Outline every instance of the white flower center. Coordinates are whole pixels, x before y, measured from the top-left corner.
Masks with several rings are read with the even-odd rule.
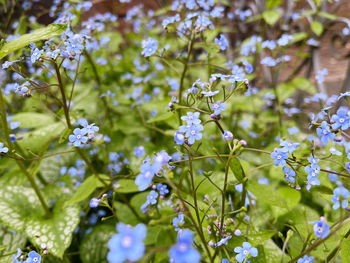
[[[129,236],[125,236],[122,241],[122,246],[126,248],[130,247],[132,243],[132,238]]]
[[[79,139],[81,138],[81,135],[78,135],[76,136],[78,140]]]
[[[340,118],[339,121],[341,123],[345,122],[344,121],[344,118]]]
[[[145,175],[145,176],[147,179],[150,178],[151,174],[148,170]]]
[[[183,243],[179,245],[179,249],[182,253],[183,252],[187,250],[187,245]]]
[[[246,255],[250,254],[249,253],[249,251],[247,250],[243,250],[243,254]]]

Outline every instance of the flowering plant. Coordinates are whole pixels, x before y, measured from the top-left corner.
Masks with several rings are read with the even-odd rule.
[[[110,12],[98,13],[95,2],[68,1],[54,0],[49,8],[43,1],[0,1],[1,22],[0,63],[0,157],[0,241],[0,261],[9,262],[171,262],[175,263],[218,262],[273,263],[350,262],[350,210],[349,206],[350,148],[349,74],[345,77],[342,91],[328,89],[327,78],[333,74],[329,60],[320,62],[321,47],[331,47],[334,51],[340,41],[344,54],[350,31],[350,19],[337,13],[343,2],[319,0],[301,1],[300,6],[293,1],[251,1],[173,0],[169,5],[159,1],[158,7],[153,9],[129,0],[110,1],[114,10],[127,10],[124,16]],[[337,26],[342,29],[333,36],[331,29]],[[49,20],[49,25],[43,26],[43,17]],[[340,52],[334,55],[342,64]]]

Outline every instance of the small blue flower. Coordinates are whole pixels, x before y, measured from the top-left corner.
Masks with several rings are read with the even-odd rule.
[[[206,97],[212,97],[219,93],[218,89],[217,91],[212,91],[208,90],[210,91],[202,91],[201,93]]]
[[[232,132],[226,130],[222,136],[225,141],[229,141],[233,140],[233,136],[234,137],[232,133]]]
[[[160,170],[161,166],[161,164],[157,162],[156,162],[153,164],[151,164],[149,158],[146,158],[146,159],[141,166],[140,170],[141,172],[142,173],[138,174],[135,180],[135,184],[138,185],[139,190],[142,191],[146,189],[150,185],[155,174]]]
[[[344,210],[348,205],[348,200],[345,200],[349,198],[350,194],[348,190],[345,187],[342,186],[335,188],[334,191],[333,190],[334,196],[332,196],[331,201],[334,203],[333,208],[335,210],[339,209],[341,203],[341,206]]]
[[[147,40],[143,40],[142,42],[142,46],[143,50],[141,54],[146,57],[148,57],[154,54],[158,48],[158,41],[152,38],[148,38]]]
[[[345,130],[349,128],[350,123],[350,119],[347,115],[348,113],[348,109],[345,107],[341,107],[337,110],[337,114],[334,115],[333,114],[332,119],[335,123],[331,124],[333,129],[337,129],[341,128],[343,130]]]
[[[215,38],[215,40],[214,40],[216,44],[218,44],[220,48],[220,50],[225,50],[228,46],[229,45],[228,41],[224,35],[222,34],[220,34],[219,38]]]
[[[182,116],[181,119],[182,120],[187,122],[187,125],[197,125],[201,123],[201,120],[199,119],[200,113],[198,112],[193,112],[195,113],[189,112],[187,112],[187,116]]]
[[[229,260],[227,259],[222,259],[221,263],[229,263]]]
[[[219,100],[218,102],[216,102],[212,103],[212,110],[213,110],[215,115],[220,115],[221,111],[225,110],[226,108],[226,103],[223,102],[222,104]]]
[[[185,137],[181,132],[177,131],[176,130],[174,137],[174,141],[175,139],[176,144],[181,145],[184,143],[185,139]]]
[[[293,143],[285,141],[282,141],[280,144],[281,147],[283,147],[281,150],[281,151],[290,153],[291,154],[295,151],[298,146],[299,148],[300,143]]]
[[[309,223],[314,225],[313,228],[314,232],[316,236],[323,239],[328,236],[328,235],[330,232],[330,228],[329,224],[326,223],[326,220],[323,216],[322,218],[321,216],[320,221],[313,222],[309,222]]]
[[[147,202],[148,204],[152,204],[153,205],[157,203],[158,193],[156,191],[152,190],[147,197]]]
[[[167,188],[167,185],[159,183],[157,186],[157,189],[161,195],[165,195],[170,192],[169,191]]]
[[[257,257],[258,255],[258,251],[254,246],[253,248],[249,242],[243,242],[243,246],[241,247],[236,247],[234,250],[235,253],[238,253],[235,257],[238,262],[241,263],[247,258],[249,258],[249,256],[253,257]]]
[[[139,158],[143,156],[145,153],[145,151],[144,146],[140,146],[138,147],[134,147],[134,155]]]
[[[302,258],[298,259],[297,263],[313,263],[314,257],[311,256],[310,258],[308,255],[306,255]]]
[[[290,167],[284,166],[283,169],[283,171],[285,175],[285,180],[288,182],[293,183],[291,184],[295,183],[295,176],[296,174],[294,170],[289,168]]]
[[[188,138],[188,142],[192,145],[196,140],[200,140],[202,139],[202,135],[201,131],[203,130],[203,126],[199,124],[200,125],[193,125],[189,126],[189,127],[186,131],[185,137],[186,136]]]
[[[38,253],[34,251],[31,251],[28,253],[28,257],[26,261],[24,262],[29,263],[40,263],[41,261],[41,257],[39,253],[38,255]]]
[[[110,263],[121,263],[127,260],[134,262],[139,260],[143,255],[145,250],[145,246],[142,241],[145,239],[147,230],[145,224],[139,224],[134,227],[132,227],[123,223],[118,223],[117,228],[118,234],[113,235],[109,241],[108,246],[110,251],[108,253],[107,258]]]
[[[184,215],[183,213],[179,213],[177,217],[176,217],[172,220],[172,224],[175,228],[175,231],[179,231],[181,226],[184,224]]]
[[[31,63],[34,63],[39,59],[43,52],[43,50],[38,50],[40,49],[36,48],[32,51],[31,56]]]
[[[101,201],[97,198],[92,198],[90,201],[89,205],[91,208],[95,208],[99,206],[100,202]]]
[[[333,141],[335,137],[335,134],[331,132],[329,127],[326,121],[324,121],[321,123],[321,127],[316,128],[317,134],[320,138],[322,143],[325,144],[327,144],[328,141]]]
[[[74,144],[73,145],[77,147],[81,145],[82,144],[86,143],[88,141],[88,137],[84,135],[88,132],[83,128],[84,129],[75,128],[73,132],[73,135],[69,135],[69,141]]]
[[[275,159],[274,161],[274,165],[279,166],[279,165],[284,166],[286,163],[286,159],[288,159],[288,153],[285,152],[278,148],[275,148],[273,152],[271,154],[271,158]]]
[[[214,245],[217,247],[224,245],[227,245],[229,239],[233,238],[232,237],[231,235],[226,236],[228,237],[223,238],[217,243]]]
[[[7,153],[9,149],[7,148],[9,147],[4,147],[4,144],[0,142],[0,153]]]
[[[328,76],[328,69],[326,68],[323,69],[318,71],[315,77],[316,81],[317,79],[318,84],[320,84],[324,82],[324,78],[327,74]]]
[[[79,119],[78,122],[86,131],[87,134],[92,134],[99,131],[99,127],[95,126],[95,123],[89,124],[88,123],[86,119]]]
[[[338,151],[335,147],[331,147],[330,150],[331,154],[341,156],[342,154],[342,152]]]
[[[171,262],[178,263],[196,263],[200,262],[201,257],[199,252],[192,246],[193,240],[194,239],[192,231],[188,230],[189,229],[185,229],[178,232],[177,242],[175,245],[171,247],[169,251],[169,255]]]

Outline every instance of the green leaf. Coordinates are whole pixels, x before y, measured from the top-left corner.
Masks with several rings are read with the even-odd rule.
[[[60,122],[58,123],[54,123],[29,132],[21,133],[21,136],[23,136],[23,139],[18,141],[19,144],[22,148],[27,149],[27,148],[34,152],[37,152],[41,150],[44,145],[54,138],[59,136],[64,129],[64,124]]]
[[[12,262],[12,255],[8,255],[14,252],[17,248],[21,248],[21,249],[25,246],[26,242],[26,237],[24,233],[18,232],[12,232],[5,229],[2,229],[0,225],[0,262]],[[7,255],[9,256],[4,256]]]
[[[117,183],[119,186],[116,191],[116,192],[121,193],[128,193],[139,192],[138,186],[136,185],[134,180],[130,179],[122,179],[117,182]]]
[[[170,112],[165,112],[167,113],[163,113],[155,116],[151,118],[146,122],[148,123],[152,123],[166,120],[174,116],[174,113]]]
[[[39,200],[36,195],[33,189],[27,187],[19,186],[9,186],[5,187],[0,187],[0,221],[6,226],[16,231],[23,231],[25,228],[25,219],[31,216],[38,215],[43,215],[44,211],[41,206]]]
[[[313,21],[311,25],[311,30],[318,36],[320,36],[322,34],[323,30],[323,26],[320,22],[316,21]]]
[[[51,116],[40,113],[30,112],[23,112],[17,114],[13,116],[12,121],[17,121],[21,122],[20,128],[37,128],[49,125],[54,123],[55,121]]]
[[[95,176],[93,175],[89,177],[78,187],[78,188],[72,198],[67,202],[65,206],[71,205],[72,204],[77,203],[84,200],[90,196],[99,185],[100,183],[99,179]]]
[[[264,241],[272,237],[275,233],[275,231],[271,230],[266,230],[262,231],[249,233],[248,239],[252,245],[252,246],[256,246],[260,244]]]
[[[93,228],[93,229],[83,240],[80,247],[80,257],[83,263],[89,263],[94,262],[105,263],[108,261],[106,256],[108,252],[108,242],[112,235],[116,233],[115,227],[111,225],[103,224],[104,225],[99,225]]]
[[[300,191],[298,191],[292,188],[288,187],[282,187],[277,190],[277,193],[281,195],[285,201],[289,209],[293,209],[299,202],[301,198],[301,196]]]
[[[244,171],[240,162],[238,158],[236,157],[235,157],[231,159],[230,164],[230,168],[236,178],[239,182],[242,182],[245,176]]]
[[[322,12],[318,12],[317,15],[321,17],[323,17],[330,20],[334,20],[338,18],[339,17],[335,15],[330,13],[324,12],[320,11]]]
[[[280,19],[281,15],[279,11],[275,10],[267,10],[262,13],[263,18],[267,24],[271,25],[271,26],[273,25]]]
[[[51,24],[46,27],[35,30],[33,33],[23,35],[17,39],[11,41],[7,43],[1,48],[0,53],[0,59],[1,59],[10,53],[16,50],[26,46],[30,44],[32,42],[36,42],[42,40],[49,39],[53,37],[61,35],[66,29],[68,25],[58,24]]]
[[[269,8],[273,8],[279,6],[282,2],[282,0],[268,0],[266,4],[266,7]]]
[[[350,237],[349,237],[343,241],[341,247],[341,258],[343,263],[350,263]]]
[[[251,180],[249,180],[247,186],[248,190],[255,196],[258,201],[265,203],[269,205],[284,208],[286,207],[286,203],[281,195],[276,192],[272,187],[268,185],[260,184],[258,182]]]
[[[36,216],[31,218],[26,221],[26,227],[25,231],[27,235],[31,240],[35,244],[39,247],[42,244],[46,244],[49,252],[57,257],[62,258],[65,251],[69,246],[71,242],[72,238],[72,234],[79,222],[80,216],[80,208],[76,205],[72,205],[67,207],[63,207],[64,201],[56,204],[54,209],[52,217],[48,219],[44,219],[41,217]]]

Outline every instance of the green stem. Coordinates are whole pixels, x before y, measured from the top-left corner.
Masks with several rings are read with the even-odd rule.
[[[51,214],[48,206],[39,188],[34,179],[29,173],[26,168],[20,160],[15,160],[18,166],[25,175],[30,183],[36,194],[44,210],[47,217],[51,217]],[[6,112],[5,102],[1,88],[0,89],[0,100],[1,118],[4,134],[6,140],[9,148],[10,152],[14,149],[14,146],[10,139],[7,121]]]

